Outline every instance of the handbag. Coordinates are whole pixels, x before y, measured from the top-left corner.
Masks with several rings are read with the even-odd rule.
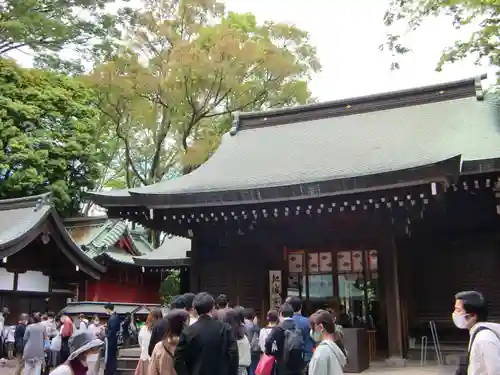
[[[275,362],[275,357],[269,355],[263,354],[260,359],[257,365],[255,372],[256,375],[271,375]]]
[[[59,352],[61,350],[62,344],[62,339],[60,335],[56,335],[52,340],[50,344],[50,350],[55,352]]]

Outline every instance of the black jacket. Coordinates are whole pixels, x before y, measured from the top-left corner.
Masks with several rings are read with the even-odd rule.
[[[273,328],[266,339],[265,348],[265,354],[274,356],[276,358],[277,366],[277,374],[282,375],[301,374],[304,364],[301,352],[300,357],[294,358],[290,358],[289,362],[292,368],[297,369],[291,372],[283,362],[283,351],[285,340],[285,330],[292,330],[296,328],[295,322],[291,319],[287,319]]]
[[[15,329],[14,338],[14,344],[17,356],[18,355],[22,355],[23,353],[25,343],[24,342],[24,336],[26,329],[26,325],[23,323],[18,323]]]
[[[188,327],[182,332],[174,357],[174,364],[177,375],[237,375],[238,371],[238,349],[236,341],[232,336],[231,330],[230,326],[222,322],[207,315],[202,315],[194,324]]]

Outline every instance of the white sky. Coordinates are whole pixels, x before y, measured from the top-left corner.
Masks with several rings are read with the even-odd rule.
[[[493,69],[474,66],[473,61],[466,61],[447,66],[439,73],[434,70],[443,48],[450,45],[462,35],[452,28],[450,20],[443,18],[429,21],[407,39],[407,44],[413,51],[402,59],[400,71],[390,71],[391,55],[379,50],[379,45],[384,42],[386,29],[382,21],[388,0],[225,0],[229,10],[254,13],[259,21],[269,20],[291,23],[310,33],[312,44],[317,47],[319,58],[323,67],[322,72],[314,77],[310,86],[314,96],[322,101],[363,95],[442,82],[471,77],[488,71],[491,79]],[[18,53],[13,56],[28,66],[30,59],[26,54]]]
[[[317,48],[323,70],[313,80],[311,84],[312,94],[322,100],[329,100],[350,97],[424,85],[464,78],[487,72],[486,67],[476,67],[471,60],[447,66],[439,73],[434,70],[443,48],[450,45],[461,36],[451,25],[450,20],[445,18],[429,21],[418,31],[410,35],[407,41],[413,51],[402,60],[402,65],[399,71],[390,71],[391,55],[379,50],[379,45],[384,42],[387,29],[383,24],[383,17],[387,4],[385,0],[225,0],[228,8],[241,12],[252,11],[260,21],[266,19],[291,23],[311,33],[312,42]]]

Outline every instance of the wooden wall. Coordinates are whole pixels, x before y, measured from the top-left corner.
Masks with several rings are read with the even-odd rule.
[[[197,248],[194,244],[192,253],[191,286],[194,292],[206,291],[215,296],[222,294],[228,295],[231,303],[255,309],[259,316],[264,316],[269,308],[268,271],[275,269],[284,270],[283,249],[275,245],[263,243],[259,244],[241,241],[231,241],[230,243],[214,244],[209,245],[203,244]]]
[[[500,320],[500,242],[494,234],[475,233],[467,238],[462,236],[454,240],[435,238],[416,242],[407,249],[411,258],[410,278],[411,312],[409,319],[410,330],[417,334],[426,329],[429,321],[434,320],[441,329],[446,339],[454,340],[458,334],[454,328],[451,318],[454,302],[454,295],[458,292],[465,290],[476,290],[483,293],[489,304],[490,319],[495,320]]]

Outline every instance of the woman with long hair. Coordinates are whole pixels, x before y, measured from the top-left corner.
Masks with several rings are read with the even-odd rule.
[[[227,310],[222,320],[231,327],[231,331],[234,339],[237,343],[239,360],[238,375],[248,375],[251,362],[251,350],[250,343],[246,334],[246,329],[244,325],[243,307],[237,307],[236,308]]]
[[[184,328],[188,326],[190,317],[188,311],[181,309],[175,309],[169,311],[167,315],[164,319],[165,333],[162,341],[158,342],[155,346],[152,353],[147,374],[148,375],[176,375],[173,358],[177,345],[179,341],[179,337]]]
[[[343,351],[336,342],[337,338],[335,332],[335,321],[332,314],[324,310],[320,310],[312,315],[309,319],[310,327],[310,336],[317,345],[310,362],[308,372],[309,375],[343,375],[343,368],[347,362],[346,356]]]
[[[135,375],[145,375],[148,373],[148,369],[150,358],[148,351],[149,346],[151,338],[153,328],[158,320],[162,319],[162,313],[160,309],[155,309],[149,313],[145,324],[141,328],[138,335],[138,341],[140,348],[141,352],[138,364],[136,370]]]

